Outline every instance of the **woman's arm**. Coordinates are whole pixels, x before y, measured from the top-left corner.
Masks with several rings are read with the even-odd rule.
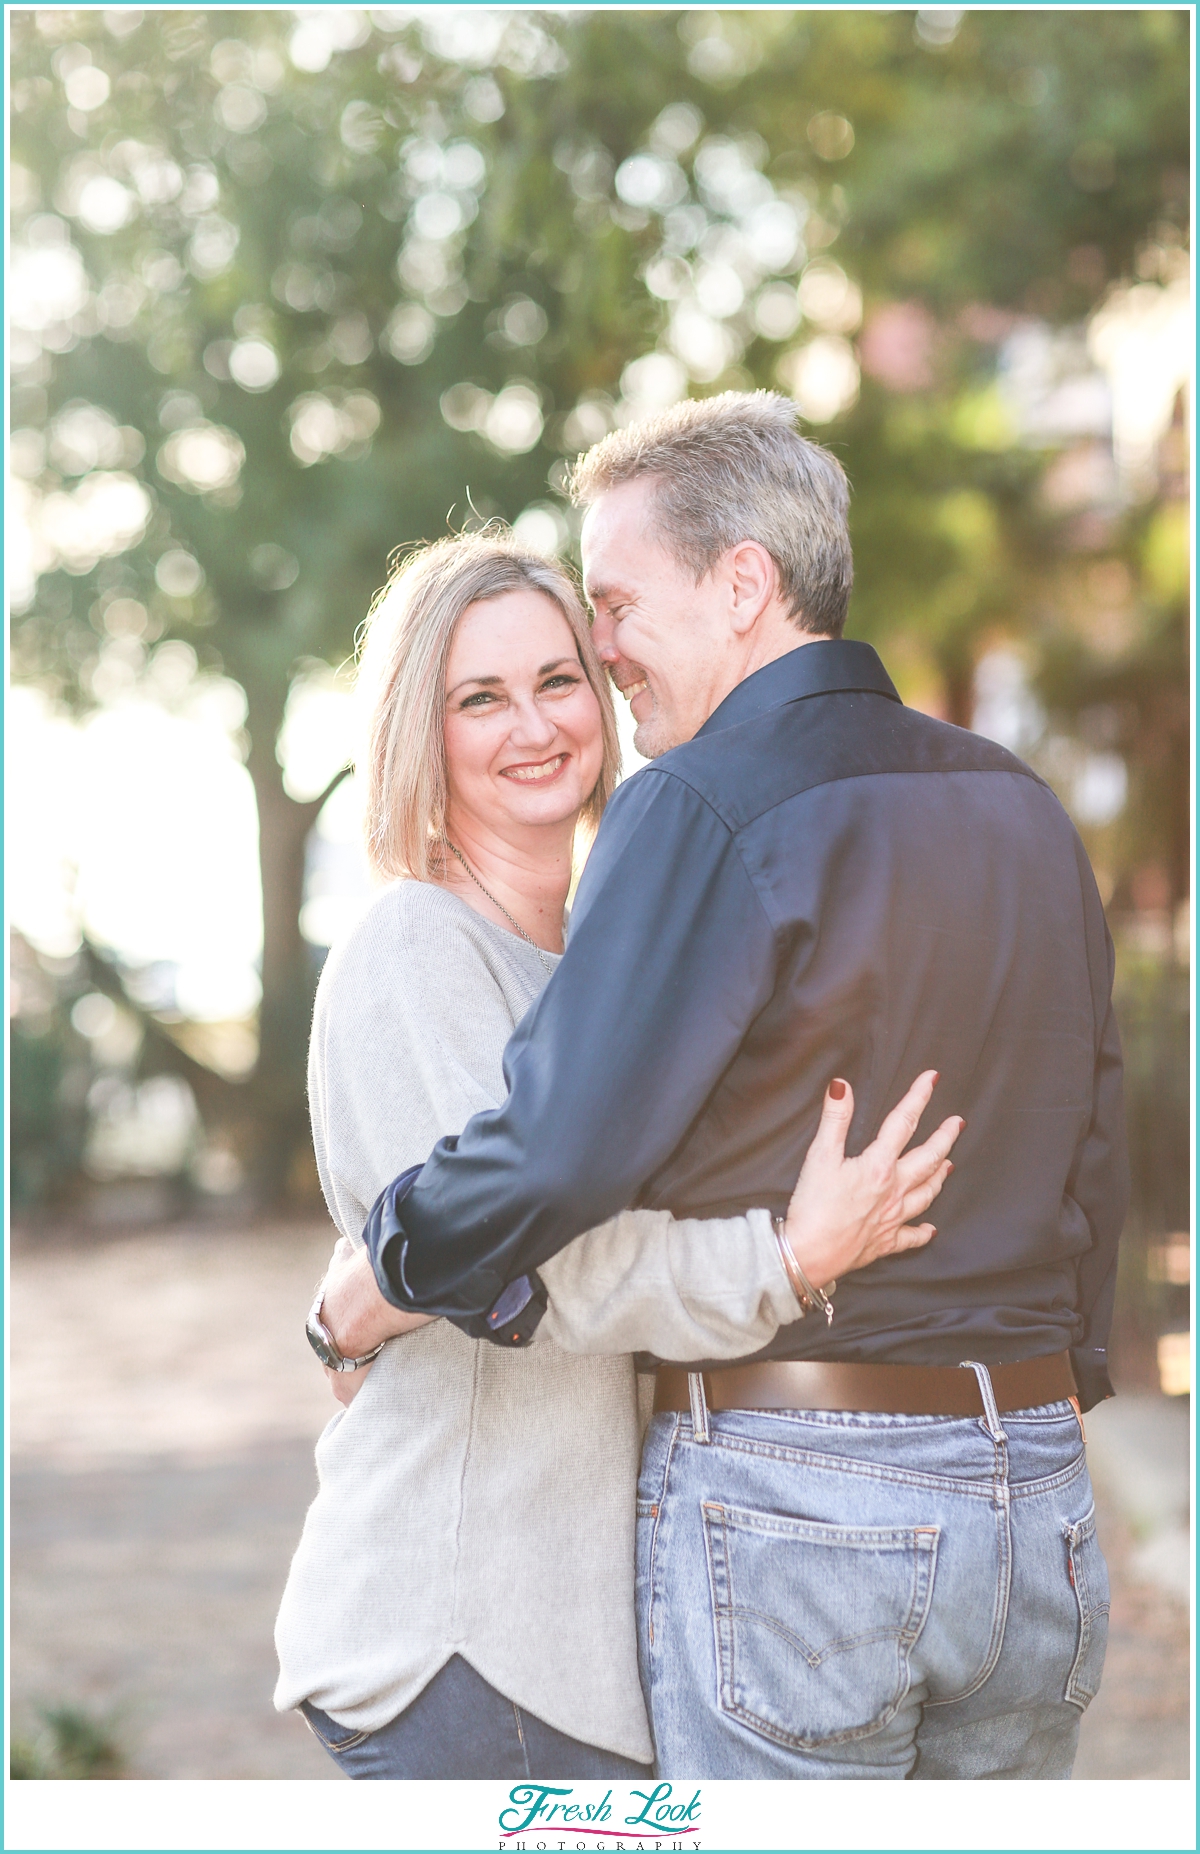
[[[420,1162],[441,1136],[458,1131],[472,1115],[503,1099],[503,1052],[525,998],[507,996],[489,960],[488,931],[468,910],[425,884],[403,883],[383,892],[327,962],[317,992],[309,1058],[308,1087],[313,1139],[322,1189],[340,1235],[323,1282],[323,1318],[344,1357],[364,1355],[381,1340],[400,1336],[428,1319],[404,1314],[380,1297],[360,1235],[371,1203],[398,1166]],[[347,1403],[366,1380],[370,1367],[329,1375],[337,1400]],[[353,1336],[359,1328],[374,1333],[369,1343],[357,1345]]]
[[[662,1359],[742,1358],[764,1346],[781,1326],[798,1318],[801,1310],[783,1267],[770,1213],[760,1208],[730,1219],[676,1219],[667,1211],[641,1209],[623,1213],[572,1241],[538,1269],[550,1299],[533,1343],[551,1341],[567,1351],[586,1353],[649,1352]]]
[[[627,1211],[573,1241],[539,1269],[550,1300],[537,1334],[570,1351],[608,1353],[647,1351],[665,1359],[744,1357],[760,1348],[800,1314],[771,1217],[764,1209],[723,1220],[675,1219],[667,1211]],[[951,1168],[947,1156],[964,1122],[950,1117],[924,1145],[904,1154],[931,1096],[937,1075],[931,1071],[918,1078],[864,1153],[848,1160],[844,1150],[853,1112],[853,1091],[827,1092],[820,1123],[789,1207],[784,1234],[807,1280],[816,1287],[899,1250],[921,1246],[935,1234],[931,1224],[911,1225],[934,1200]]]

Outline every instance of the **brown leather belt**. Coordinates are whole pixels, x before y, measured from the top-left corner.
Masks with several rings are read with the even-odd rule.
[[[766,1361],[709,1371],[702,1375],[709,1410],[758,1409],[824,1410],[962,1416],[983,1415],[984,1407],[976,1374],[970,1368],[838,1362]],[[1068,1352],[989,1368],[998,1410],[1004,1412],[1072,1398],[1078,1395]],[[667,1366],[658,1368],[654,1411],[687,1411],[691,1408],[687,1371]]]

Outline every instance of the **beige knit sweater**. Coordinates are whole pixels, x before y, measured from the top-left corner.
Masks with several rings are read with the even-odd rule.
[[[652,1348],[660,1357],[746,1356],[798,1313],[764,1210],[721,1222],[675,1222],[666,1212],[634,1211],[582,1236],[541,1269],[551,1300],[533,1346],[511,1352],[466,1337],[444,1319],[387,1345],[349,1408],[336,1410],[317,1444],[318,1489],[293,1560],[275,1631],[281,1669],[274,1704],[285,1711],[306,1698],[347,1726],[375,1730],[403,1710],[455,1652],[510,1699],[566,1734],[645,1762],[653,1753],[637,1672],[633,1595],[635,1497],[642,1427],[631,1351]],[[503,1099],[503,1047],[548,977],[536,951],[437,886],[408,881],[385,890],[325,966],[317,995],[308,1074],[314,1138],[323,1191],[338,1229],[357,1244],[372,1201],[397,1172],[424,1160],[437,1140]]]

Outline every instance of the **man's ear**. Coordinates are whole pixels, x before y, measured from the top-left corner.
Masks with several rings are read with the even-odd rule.
[[[767,549],[759,542],[748,539],[737,544],[726,552],[721,562],[728,590],[730,622],[735,633],[743,635],[751,630],[762,614],[775,600],[779,587],[779,575],[777,565]]]

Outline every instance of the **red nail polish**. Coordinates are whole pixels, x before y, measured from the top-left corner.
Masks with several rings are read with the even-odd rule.
[[[940,1079],[940,1072],[935,1071],[933,1075],[933,1084],[935,1087]]]
[[[846,1093],[846,1084],[843,1080],[835,1079],[829,1084],[829,1094],[831,1099],[835,1100],[839,1100],[843,1099]]]

